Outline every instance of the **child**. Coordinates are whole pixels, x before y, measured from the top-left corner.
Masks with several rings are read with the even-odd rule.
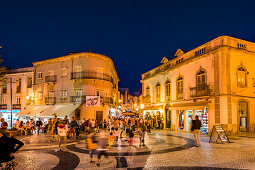
[[[132,130],[130,130],[129,133],[129,138],[128,143],[129,141],[129,147],[132,147],[134,134]]]

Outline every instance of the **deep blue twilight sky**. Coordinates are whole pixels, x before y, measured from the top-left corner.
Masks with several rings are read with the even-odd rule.
[[[114,62],[118,74],[120,78],[119,87],[129,87],[132,91],[140,89],[140,85],[141,74],[159,65],[163,56],[172,57],[178,48],[186,50],[190,50],[204,43],[221,35],[227,35],[246,40],[255,42],[255,1],[215,0],[186,0],[188,1],[177,0],[84,0],[18,0],[0,1],[0,44],[3,48],[0,51],[4,60],[3,65],[14,68],[32,66],[32,62],[61,56],[71,52],[87,51],[91,48],[93,52],[103,54],[109,56]]]

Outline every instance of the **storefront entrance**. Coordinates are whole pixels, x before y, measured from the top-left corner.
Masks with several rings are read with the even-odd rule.
[[[240,101],[239,104],[239,130],[242,132],[247,132],[248,130],[248,103],[244,101]]]
[[[168,110],[166,107],[165,112],[166,126],[166,128],[171,128],[171,110]]]
[[[184,130],[184,111],[182,110],[177,111],[179,112],[178,121],[178,129],[180,130]]]

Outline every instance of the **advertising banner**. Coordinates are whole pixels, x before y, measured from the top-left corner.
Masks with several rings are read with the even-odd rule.
[[[96,106],[100,107],[100,96],[86,96],[86,106]]]

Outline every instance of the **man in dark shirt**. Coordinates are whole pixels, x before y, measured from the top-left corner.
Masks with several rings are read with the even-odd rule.
[[[192,120],[192,124],[191,131],[192,131],[194,135],[195,143],[197,147],[200,146],[200,129],[202,125],[201,120],[200,122],[199,117],[197,114],[195,117],[195,120]]]
[[[40,117],[36,123],[37,129],[37,134],[39,134],[40,128],[43,124],[41,120],[40,121]]]

